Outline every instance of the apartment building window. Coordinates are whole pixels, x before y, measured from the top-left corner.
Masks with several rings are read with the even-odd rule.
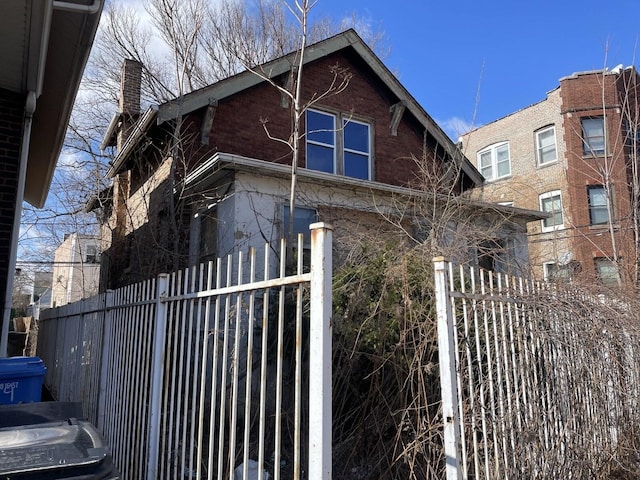
[[[509,176],[511,174],[510,163],[509,145],[508,142],[502,142],[490,146],[478,153],[478,168],[486,180],[493,180]]]
[[[606,193],[603,185],[592,185],[587,187],[588,193],[589,213],[591,225],[603,225],[609,223],[609,213],[607,207]]]
[[[561,264],[557,262],[545,262],[543,265],[544,275],[544,279],[548,282],[565,281],[570,279],[570,273],[569,266]]]
[[[93,244],[90,244],[86,246],[85,251],[85,263],[90,264],[92,264],[99,263],[99,259],[98,250],[97,246]]]
[[[545,165],[557,161],[557,154],[556,141],[555,126],[547,127],[536,132],[536,143],[538,163],[540,165]]]
[[[306,115],[306,168],[324,172],[344,175],[349,177],[370,180],[372,170],[371,163],[371,128],[369,124],[345,116],[312,110],[307,110]],[[343,127],[337,130],[337,125],[341,125]]]
[[[544,232],[559,229],[564,227],[563,222],[563,216],[561,194],[560,190],[555,190],[543,194],[539,196],[540,207],[541,211],[550,214],[550,217],[542,220],[542,231]]]
[[[619,277],[618,272],[616,266],[613,261],[608,258],[604,257],[598,257],[594,259],[595,265],[596,274],[598,281],[604,285],[609,286],[617,286],[619,283]]]
[[[583,151],[584,155],[591,155],[595,156],[604,154],[605,150],[604,117],[589,117],[581,119],[582,127]]]

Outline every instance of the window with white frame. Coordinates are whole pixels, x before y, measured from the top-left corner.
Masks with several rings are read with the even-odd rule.
[[[617,286],[619,283],[619,276],[617,268],[613,261],[608,258],[604,257],[598,257],[594,259],[596,272],[596,275],[600,283],[607,286]]]
[[[542,220],[542,231],[545,232],[559,229],[564,227],[563,220],[563,215],[561,193],[559,190],[547,192],[539,196],[540,210],[551,215],[550,216]]]
[[[556,135],[554,126],[550,126],[542,129],[536,132],[536,144],[538,164],[541,165],[545,165],[557,161]]]
[[[329,173],[333,173],[359,179],[370,180],[372,168],[371,127],[368,123],[353,119],[349,116],[328,113],[309,109],[306,113],[306,168]],[[341,124],[341,128],[336,127]]]
[[[569,266],[561,264],[557,262],[545,262],[543,265],[544,273],[544,277],[545,281],[552,282],[560,281],[565,280],[570,280],[570,275]]]
[[[503,142],[492,145],[477,153],[478,168],[486,180],[493,180],[505,177],[511,175],[511,170],[509,148],[509,142]]]
[[[97,245],[93,244],[88,244],[85,248],[85,263],[91,264],[95,263],[99,263],[99,258]]]
[[[606,225],[609,221],[609,211],[607,207],[607,202],[605,189],[603,185],[591,185],[587,187],[590,223],[592,225]]]
[[[584,155],[601,155],[605,153],[605,142],[604,121],[604,117],[586,117],[581,119],[582,129],[583,151]]]

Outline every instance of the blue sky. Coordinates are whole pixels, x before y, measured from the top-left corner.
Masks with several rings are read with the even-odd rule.
[[[374,29],[378,27],[385,32],[391,53],[384,61],[422,106],[452,136],[456,136],[451,127],[457,121],[478,125],[484,124],[544,99],[546,92],[558,86],[558,80],[574,72],[608,67],[638,65],[640,28],[640,0],[534,0],[529,2],[513,0],[471,1],[397,0],[393,2],[378,0],[319,0],[314,12],[338,19],[354,12],[365,18]]]

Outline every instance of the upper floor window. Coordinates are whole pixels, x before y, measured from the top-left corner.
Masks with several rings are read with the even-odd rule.
[[[605,189],[603,185],[592,185],[587,187],[588,193],[590,224],[593,225],[601,225],[609,223],[609,212],[607,206],[607,202]]]
[[[85,249],[85,263],[99,263],[99,259],[98,250],[97,246],[93,244],[88,244]]]
[[[310,169],[367,180],[371,179],[371,129],[369,124],[338,115],[312,110],[306,110],[306,167]],[[340,124],[341,128],[336,127]]]
[[[510,157],[509,152],[509,146],[508,142],[495,144],[479,152],[478,153],[478,166],[481,174],[488,180],[493,180],[511,175]]]
[[[589,117],[581,119],[582,127],[583,151],[584,155],[600,155],[604,154],[605,150],[604,117]]]
[[[536,132],[536,143],[538,164],[543,165],[557,161],[557,155],[556,140],[555,127],[551,126],[543,129]]]
[[[540,207],[543,212],[551,214],[549,218],[545,218],[542,222],[542,232],[555,230],[563,227],[563,216],[561,194],[559,190],[543,193],[539,198],[540,202]]]

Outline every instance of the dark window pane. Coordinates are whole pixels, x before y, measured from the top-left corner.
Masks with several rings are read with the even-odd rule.
[[[344,131],[344,145],[345,149],[359,151],[357,152],[369,153],[369,126],[365,124],[354,122],[352,122],[345,120]]]
[[[335,145],[335,124],[333,115],[308,110],[306,113],[307,121],[307,140],[309,141],[321,143],[329,145]]]
[[[306,161],[306,167],[309,169],[321,171],[329,173],[334,173],[334,149],[332,148],[311,144],[307,144]]]
[[[309,225],[317,221],[317,214],[316,210],[302,207],[294,207],[294,216],[293,223],[294,235],[302,233],[305,237],[309,237]],[[283,219],[285,230],[289,227],[288,226],[290,215],[290,210],[288,206],[284,206],[284,217]]]
[[[344,154],[344,175],[350,177],[368,180],[369,178],[369,157],[366,155],[362,155],[346,152]]]

